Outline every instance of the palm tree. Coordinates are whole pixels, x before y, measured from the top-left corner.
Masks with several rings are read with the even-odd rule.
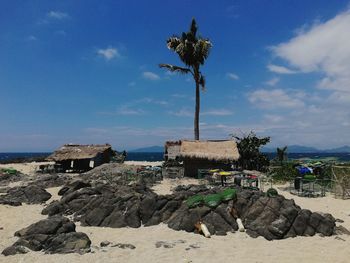
[[[287,160],[287,146],[286,146],[282,148],[277,148],[277,157],[278,161],[282,164],[283,162]]]
[[[190,73],[193,77],[196,85],[196,95],[194,125],[194,139],[199,141],[199,123],[200,101],[200,87],[205,91],[205,79],[203,75],[200,70],[200,66],[204,64],[205,61],[208,57],[211,46],[212,48],[212,43],[207,39],[202,38],[197,36],[197,25],[195,19],[192,19],[191,27],[188,33],[183,32],[181,37],[175,36],[175,35],[167,39],[167,47],[177,53],[180,59],[187,67],[183,67],[167,64],[159,64],[160,67],[165,68],[172,72],[176,72],[184,74]]]

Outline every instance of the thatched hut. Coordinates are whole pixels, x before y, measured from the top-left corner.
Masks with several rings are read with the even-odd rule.
[[[165,145],[165,161],[177,160],[183,162],[185,176],[196,177],[199,169],[222,169],[226,170],[231,168],[231,165],[239,159],[239,154],[236,142],[232,140],[219,140],[197,141],[182,140],[180,141],[168,141]]]
[[[91,169],[104,163],[109,163],[114,152],[109,144],[101,145],[86,145],[68,144],[63,146],[57,150],[47,158],[50,161],[55,161],[56,164],[59,165],[60,169],[64,171],[86,171]]]

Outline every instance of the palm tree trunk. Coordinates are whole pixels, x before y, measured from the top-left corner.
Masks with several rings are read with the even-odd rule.
[[[195,78],[196,86],[196,94],[195,109],[194,126],[194,138],[195,140],[199,140],[199,121],[200,103],[200,88],[199,81],[198,77]]]

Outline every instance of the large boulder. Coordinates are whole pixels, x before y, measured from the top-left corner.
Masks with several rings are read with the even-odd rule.
[[[16,187],[10,188],[5,195],[0,196],[0,204],[16,205],[20,205],[23,201],[23,203],[32,204],[39,204],[44,202],[50,199],[51,198],[51,194],[49,193],[43,188],[36,185],[27,185],[29,186]]]
[[[11,246],[7,248],[1,253],[6,256],[21,253],[26,253],[24,247],[35,251],[43,251],[46,253],[71,253],[75,252],[80,253],[84,253],[89,251],[91,242],[86,233],[75,232],[75,224],[65,217],[59,216],[53,216],[46,219],[42,220],[16,232],[15,235],[20,238]]]

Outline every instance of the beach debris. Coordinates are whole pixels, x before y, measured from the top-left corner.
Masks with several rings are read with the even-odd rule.
[[[209,231],[207,227],[204,223],[200,222],[200,227],[201,231],[206,238],[210,238],[211,236]]]
[[[39,204],[44,202],[50,199],[51,198],[51,194],[47,192],[44,188],[34,185],[27,185],[29,186],[16,187],[10,188],[5,195],[1,195],[0,198],[0,204],[5,204],[13,206],[16,206],[21,205],[22,201],[23,203],[32,204]]]
[[[130,249],[135,249],[136,247],[134,245],[130,244],[116,243],[118,244],[114,244],[110,246],[113,247],[117,247],[123,249],[127,249],[125,248]]]
[[[26,253],[26,250],[23,250],[23,247],[36,251],[42,251],[49,254],[60,253],[85,253],[90,251],[90,246],[91,242],[89,238],[85,233],[77,232],[75,230],[75,224],[65,217],[59,216],[53,216],[37,222],[25,228],[15,232],[15,236],[20,238],[11,246],[5,249],[1,254],[10,255],[21,253]]]
[[[239,231],[241,232],[245,232],[245,229],[241,219],[239,218],[236,219],[236,220],[238,227]]]
[[[165,248],[172,248],[176,245],[173,243],[171,243],[163,241],[158,241],[155,243],[155,247],[158,248],[162,247]]]
[[[106,247],[110,245],[112,243],[109,241],[102,241],[100,244],[101,247]]]
[[[191,244],[186,248],[185,249],[185,250],[196,249],[200,248],[199,244],[195,243],[196,244]]]

